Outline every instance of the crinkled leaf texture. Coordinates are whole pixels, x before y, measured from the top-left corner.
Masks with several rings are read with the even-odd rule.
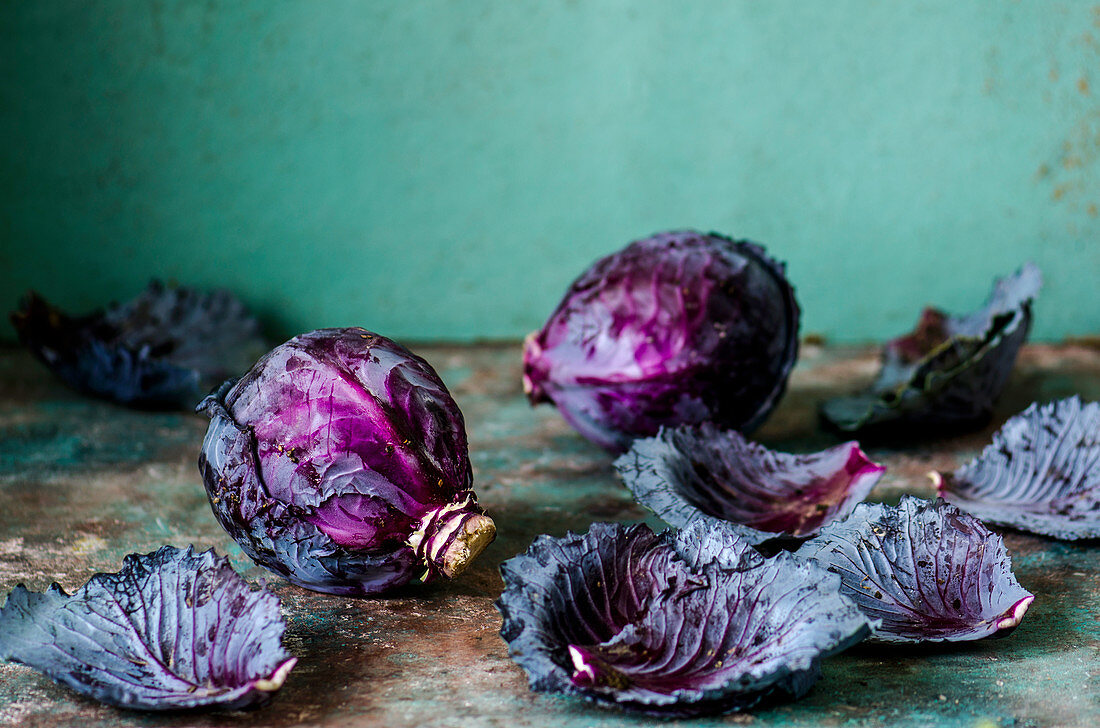
[[[908,335],[890,341],[884,348],[879,375],[868,391],[858,396],[833,399],[823,404],[822,415],[827,422],[841,431],[852,432],[871,428],[940,431],[944,428],[967,428],[984,423],[992,412],[994,404],[1006,385],[1020,347],[1026,340],[1032,319],[1031,306],[1041,287],[1041,275],[1036,265],[1027,262],[1015,275],[996,280],[991,298],[982,309],[964,316],[950,316],[931,308],[924,311],[916,329]]]
[[[503,617],[502,637],[508,642],[511,656],[527,672],[532,690],[578,695],[605,705],[661,716],[687,716],[744,710],[767,698],[800,698],[819,677],[819,659],[852,645],[870,633],[868,620],[840,592],[837,577],[810,563],[800,563],[785,553],[767,561],[729,530],[700,522],[681,532],[656,535],[645,526],[597,523],[584,535],[539,536],[525,554],[507,560],[501,568],[506,588],[497,603]]]
[[[1017,626],[1035,597],[1020,586],[1011,570],[1011,561],[1000,536],[989,531],[980,521],[939,499],[930,501],[904,496],[899,506],[861,503],[847,519],[826,526],[820,535],[803,545],[795,556],[816,562],[841,575],[843,593],[855,601],[870,619],[882,620],[872,638],[888,642],[962,641],[1006,634]]]
[[[166,546],[151,554],[126,556],[123,568],[116,574],[96,574],[70,597],[55,583],[44,593],[30,592],[20,585],[9,596],[0,614],[0,657],[25,664],[87,696],[118,707],[156,711],[212,707],[235,709],[263,705],[277,691],[296,662],[280,645],[285,627],[278,598],[266,589],[252,590],[227,562],[210,551],[200,553]]]
[[[1100,403],[1084,403],[1075,396],[1043,405],[1034,402],[1023,412],[1009,419],[993,437],[992,442],[978,457],[950,474],[936,476],[941,497],[985,521],[1062,539],[1100,538]]]
[[[596,262],[573,283],[543,328],[529,336],[524,347],[524,386],[532,403],[553,402],[576,431],[608,450],[622,453],[634,438],[655,435],[661,425],[693,424],[709,420],[749,432],[760,424],[777,404],[797,356],[799,309],[781,264],[769,258],[761,246],[716,235],[682,231],[662,233],[637,242]]]
[[[886,468],[870,461],[853,441],[817,453],[791,454],[773,451],[745,439],[740,433],[706,424],[695,427],[663,428],[656,437],[635,440],[629,451],[616,460],[615,467],[636,500],[672,526],[682,528],[697,520],[718,519],[726,522],[738,535],[754,544],[778,537],[802,538],[815,534],[823,525],[849,514],[856,504],[865,499]]]
[[[475,501],[463,414],[432,367],[397,343],[360,328],[319,330],[298,336],[268,353],[238,382],[229,381],[198,406],[212,418],[198,462],[215,517],[253,560],[301,586],[333,594],[372,595],[414,581],[456,575],[491,542],[496,530]]]
[[[10,317],[22,343],[73,389],[131,406],[149,408],[190,406],[209,388],[235,372],[244,370],[266,349],[257,321],[233,295],[224,290],[202,293],[189,288],[167,288],[154,280],[142,293],[129,302],[81,317],[69,317],[35,293],[30,293]]]

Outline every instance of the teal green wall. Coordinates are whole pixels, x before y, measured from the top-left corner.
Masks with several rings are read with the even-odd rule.
[[[804,310],[804,330],[847,341],[881,338],[907,329],[927,301],[960,310],[982,302],[992,277],[1034,258],[1047,276],[1035,333],[1046,340],[1100,331],[1100,6],[1077,2],[602,0],[565,2],[364,0],[360,2],[70,2],[0,2],[0,306],[32,286],[74,310],[134,294],[150,276],[237,290],[281,335],[325,325],[360,324],[401,339],[517,338],[543,321],[571,279],[595,258],[658,229],[696,227],[757,239],[788,264]]]

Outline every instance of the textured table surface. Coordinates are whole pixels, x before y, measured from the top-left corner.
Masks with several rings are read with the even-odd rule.
[[[550,407],[529,409],[519,388],[519,346],[415,347],[438,368],[466,415],[479,498],[498,524],[499,538],[467,573],[451,583],[374,600],[325,596],[298,589],[252,564],[214,521],[194,462],[207,421],[189,413],[138,413],[84,398],[63,387],[23,351],[0,348],[0,590],[5,594],[19,582],[39,591],[55,580],[70,592],[97,571],[117,571],[125,554],[149,552],[164,544],[216,548],[252,581],[267,580],[282,598],[288,622],[286,645],[301,660],[272,704],[259,711],[157,715],[121,711],[84,699],[20,664],[0,663],[0,725],[57,726],[456,726],[640,726],[654,723],[593,707],[581,701],[532,694],[498,634],[500,619],[492,603],[502,588],[496,567],[540,534],[586,529],[592,521],[646,519],[612,472],[609,457],[574,434]],[[932,648],[861,645],[824,663],[824,676],[804,700],[751,713],[667,725],[817,726],[824,725],[1100,726],[1100,544],[1066,544],[1012,532],[1005,534],[1019,581],[1038,597],[1020,628],[1006,639]],[[904,492],[931,496],[926,471],[953,468],[979,451],[999,423],[1031,402],[1075,394],[1100,400],[1100,350],[1088,346],[1034,347],[1025,350],[992,424],[966,437],[887,448],[870,447],[869,454],[890,467],[871,499],[894,501]],[[823,398],[865,384],[877,368],[874,351],[805,348],[787,395],[758,437],[772,447],[801,451],[838,442],[818,427],[814,409]]]

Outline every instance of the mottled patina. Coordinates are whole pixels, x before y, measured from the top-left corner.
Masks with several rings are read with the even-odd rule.
[[[134,412],[69,391],[22,350],[0,349],[0,588],[5,594],[19,582],[39,591],[55,580],[71,591],[97,571],[116,571],[125,553],[146,553],[166,544],[218,549],[251,581],[268,580],[282,599],[287,618],[286,648],[301,660],[271,705],[259,711],[159,716],[115,710],[79,696],[24,666],[0,662],[0,725],[54,726],[357,726],[478,728],[482,726],[588,728],[651,724],[578,701],[533,694],[498,634],[501,619],[492,603],[502,590],[497,565],[527,548],[536,534],[586,530],[591,522],[648,520],[615,476],[608,455],[573,432],[552,408],[530,409],[522,394],[520,346],[514,345],[468,347],[413,346],[437,368],[466,415],[477,493],[499,528],[498,540],[457,580],[374,600],[327,596],[300,589],[253,565],[212,516],[195,463],[206,420],[191,414]],[[931,648],[861,645],[824,663],[824,678],[798,703],[761,708],[747,714],[666,724],[700,726],[1096,726],[1100,721],[1100,545],[1090,542],[1064,543],[1004,530],[1015,574],[1037,598],[1020,627],[1007,639]],[[953,439],[871,446],[868,455],[889,468],[870,498],[896,503],[902,493],[933,496],[928,470],[951,470],[977,454],[1004,419],[1033,402],[1078,394],[1088,400],[1100,399],[1100,350],[1083,345],[1027,347],[991,423],[981,431]],[[817,407],[824,399],[865,386],[877,368],[874,350],[805,347],[783,402],[757,436],[771,448],[802,452],[838,443],[817,424]]]

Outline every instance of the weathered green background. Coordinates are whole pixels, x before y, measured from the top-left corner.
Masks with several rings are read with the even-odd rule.
[[[515,337],[540,324],[571,278],[596,257],[658,229],[699,226],[757,239],[787,262],[805,311],[804,329],[844,340],[877,339],[905,329],[928,300],[957,310],[982,301],[992,276],[1033,257],[1048,277],[1034,333],[1044,339],[1100,331],[1096,289],[1100,266],[1100,6],[1084,2],[766,2],[626,0],[567,2],[372,0],[368,2],[73,2],[0,2],[0,307],[31,286],[75,309],[134,294],[149,276],[235,288],[282,335],[323,325],[360,324],[403,339]]]

